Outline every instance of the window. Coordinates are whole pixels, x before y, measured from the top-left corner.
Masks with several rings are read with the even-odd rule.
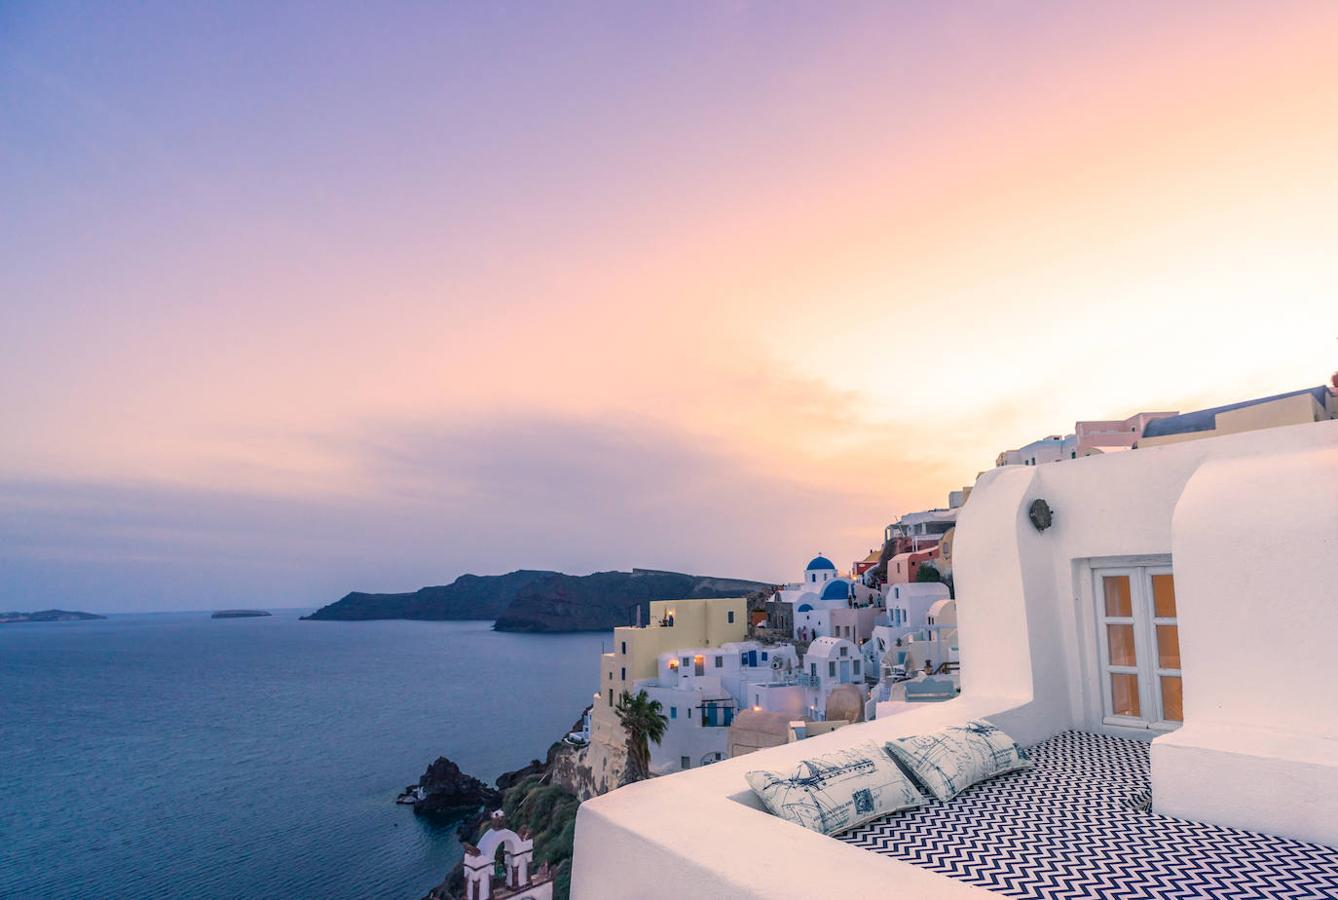
[[[609,680],[613,680],[613,672],[610,670],[608,674],[609,678]]]
[[[626,679],[626,668],[622,666],[620,674],[620,680],[625,681]]]
[[[839,655],[842,657],[846,657],[848,654],[848,647],[842,646],[840,649]]]
[[[817,667],[816,663],[810,663],[811,669],[810,674],[815,677],[817,676]]]
[[[685,770],[691,767],[690,761],[690,757],[686,756],[680,756],[680,767]]]
[[[857,659],[853,661],[852,665],[853,669],[853,673],[856,675],[860,675],[860,660]]]
[[[733,624],[735,620],[735,613],[732,609],[727,612],[727,621],[729,624]]]
[[[704,674],[704,657],[700,655],[693,656],[694,674],[699,676]]]
[[[816,582],[816,573],[812,573],[814,574],[810,574],[810,582]]]
[[[688,657],[683,657],[681,660],[681,664],[685,675],[687,670],[691,665],[691,659]]]
[[[1182,686],[1174,580],[1169,567],[1134,567],[1097,570],[1095,590],[1105,721],[1110,724],[1171,730],[1183,721]]]
[[[829,677],[835,677],[836,673],[836,661],[829,661]]]
[[[768,659],[768,651],[761,651],[761,660],[765,663]]]
[[[723,657],[719,656],[714,656],[714,668],[721,668],[723,664]]]
[[[608,702],[610,707],[613,707],[614,704],[613,699],[613,693],[612,689],[608,689]]]
[[[621,653],[625,656],[627,652],[627,648],[625,640],[624,642],[621,642]]]
[[[692,710],[691,706],[686,708],[687,718],[689,719],[693,718],[692,717]]]
[[[670,719],[677,719],[677,706],[670,706]]]

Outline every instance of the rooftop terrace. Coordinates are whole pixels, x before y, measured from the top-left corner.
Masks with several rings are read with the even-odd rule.
[[[946,804],[937,801],[860,826],[839,838],[847,843],[1021,900],[1084,898],[1298,898],[1338,897],[1338,850],[1321,845],[1159,815],[1147,810],[1151,790],[1148,742],[1068,730],[1031,748],[1035,767],[976,785]]]

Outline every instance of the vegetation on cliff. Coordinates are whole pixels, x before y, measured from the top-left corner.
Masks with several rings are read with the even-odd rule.
[[[496,782],[500,795],[500,807],[506,818],[506,827],[518,832],[523,828],[529,828],[534,844],[534,867],[547,862],[554,873],[554,900],[565,900],[569,897],[576,814],[581,801],[565,787],[554,782],[554,766],[564,746],[558,741],[550,747],[545,761],[535,760],[522,769],[502,774]],[[491,812],[499,806],[494,805],[465,820],[456,832],[461,843],[477,845],[491,825]],[[465,887],[462,864],[457,864],[441,885],[429,892],[425,900],[445,900],[463,896]]]

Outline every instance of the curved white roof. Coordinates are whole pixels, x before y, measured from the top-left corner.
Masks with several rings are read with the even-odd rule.
[[[857,652],[853,643],[843,638],[824,636],[814,640],[810,645],[806,656],[811,655],[823,658],[839,656],[839,648],[843,645],[849,648],[846,655],[854,656]]]

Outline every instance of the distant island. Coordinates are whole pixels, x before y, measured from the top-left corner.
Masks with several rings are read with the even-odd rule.
[[[228,610],[222,610],[213,612],[210,618],[217,619],[247,618],[250,617],[266,617],[271,616],[270,612],[259,610],[237,609],[232,609]]]
[[[70,611],[54,609],[34,612],[0,612],[0,624],[8,624],[34,622],[49,622],[70,621],[103,620],[105,616],[78,611]]]
[[[564,632],[602,630],[634,622],[639,607],[642,622],[648,621],[649,600],[740,596],[771,589],[768,583],[634,568],[631,572],[600,572],[583,576],[536,570],[520,570],[497,576],[462,575],[449,585],[425,587],[410,593],[373,593],[353,592],[303,618],[309,620],[354,621],[388,619],[433,620],[493,620],[497,631],[528,632]]]

